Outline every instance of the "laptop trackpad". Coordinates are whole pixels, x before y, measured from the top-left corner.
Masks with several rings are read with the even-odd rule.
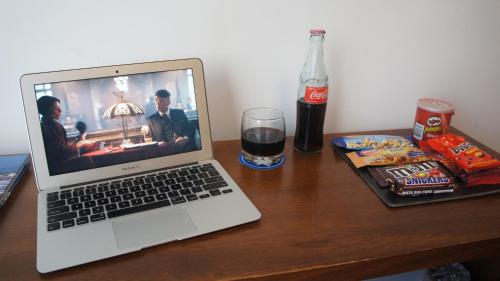
[[[196,231],[196,229],[192,222],[190,217],[184,209],[180,208],[172,210],[161,210],[157,212],[144,214],[140,214],[119,220],[113,222],[113,227],[118,246],[120,250],[124,250],[132,248],[142,248],[170,241],[184,238]]]

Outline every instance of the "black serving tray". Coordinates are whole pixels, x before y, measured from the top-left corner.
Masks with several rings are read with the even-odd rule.
[[[367,167],[356,168],[346,155],[346,153],[353,151],[342,148],[330,143],[334,151],[340,155],[340,157],[346,161],[372,190],[388,207],[399,207],[424,204],[447,201],[483,196],[498,193],[500,193],[500,185],[482,185],[471,187],[460,186],[452,193],[433,194],[418,196],[400,196],[395,194],[388,188],[381,188],[369,173]]]

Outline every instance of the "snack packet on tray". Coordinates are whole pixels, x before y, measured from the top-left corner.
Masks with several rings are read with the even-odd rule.
[[[500,167],[496,168],[481,171],[469,174],[467,174],[466,183],[466,187],[468,187],[480,185],[496,185],[500,184]]]
[[[406,147],[386,149],[357,151],[348,153],[345,154],[357,168],[368,166],[375,166],[398,165],[423,162],[433,160],[433,158],[418,148],[414,147],[404,146]]]
[[[500,167],[477,171],[475,172],[467,173],[452,160],[437,152],[431,149],[427,144],[421,147],[422,150],[432,156],[437,161],[442,165],[448,169],[454,176],[461,180],[465,187],[469,187],[481,185],[491,185],[500,184]]]
[[[420,149],[425,152],[429,155],[434,158],[435,161],[437,161],[455,176],[460,179],[463,183],[467,183],[467,173],[456,164],[455,163],[455,162],[441,154],[433,150],[428,146],[426,141],[422,141],[421,144]]]
[[[409,146],[410,147],[414,145],[411,142],[403,137],[399,136],[385,135],[352,135],[350,136],[345,136],[336,138],[332,140],[332,143],[337,146],[352,150],[371,150],[391,148],[397,148]]]
[[[429,194],[453,192],[457,185],[452,175],[444,168],[434,161],[425,162],[405,165],[370,168],[368,170],[373,177],[381,187],[389,187],[391,191],[399,195],[405,196],[409,195],[413,196]]]
[[[446,134],[436,138],[427,140],[427,143],[432,149],[440,153],[447,158],[451,160],[459,167],[469,174],[477,171],[500,167],[500,161],[496,159],[473,144],[461,137],[453,134]]]

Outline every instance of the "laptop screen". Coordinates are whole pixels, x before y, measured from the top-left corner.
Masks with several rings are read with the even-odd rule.
[[[34,86],[44,147],[50,176],[58,175],[114,165],[201,150],[198,116],[192,69],[175,70],[91,79],[38,84]]]

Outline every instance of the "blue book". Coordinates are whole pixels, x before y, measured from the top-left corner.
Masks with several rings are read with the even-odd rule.
[[[0,207],[3,206],[19,181],[24,173],[27,169],[29,165],[29,154],[17,154],[13,155],[1,155],[0,158]]]

